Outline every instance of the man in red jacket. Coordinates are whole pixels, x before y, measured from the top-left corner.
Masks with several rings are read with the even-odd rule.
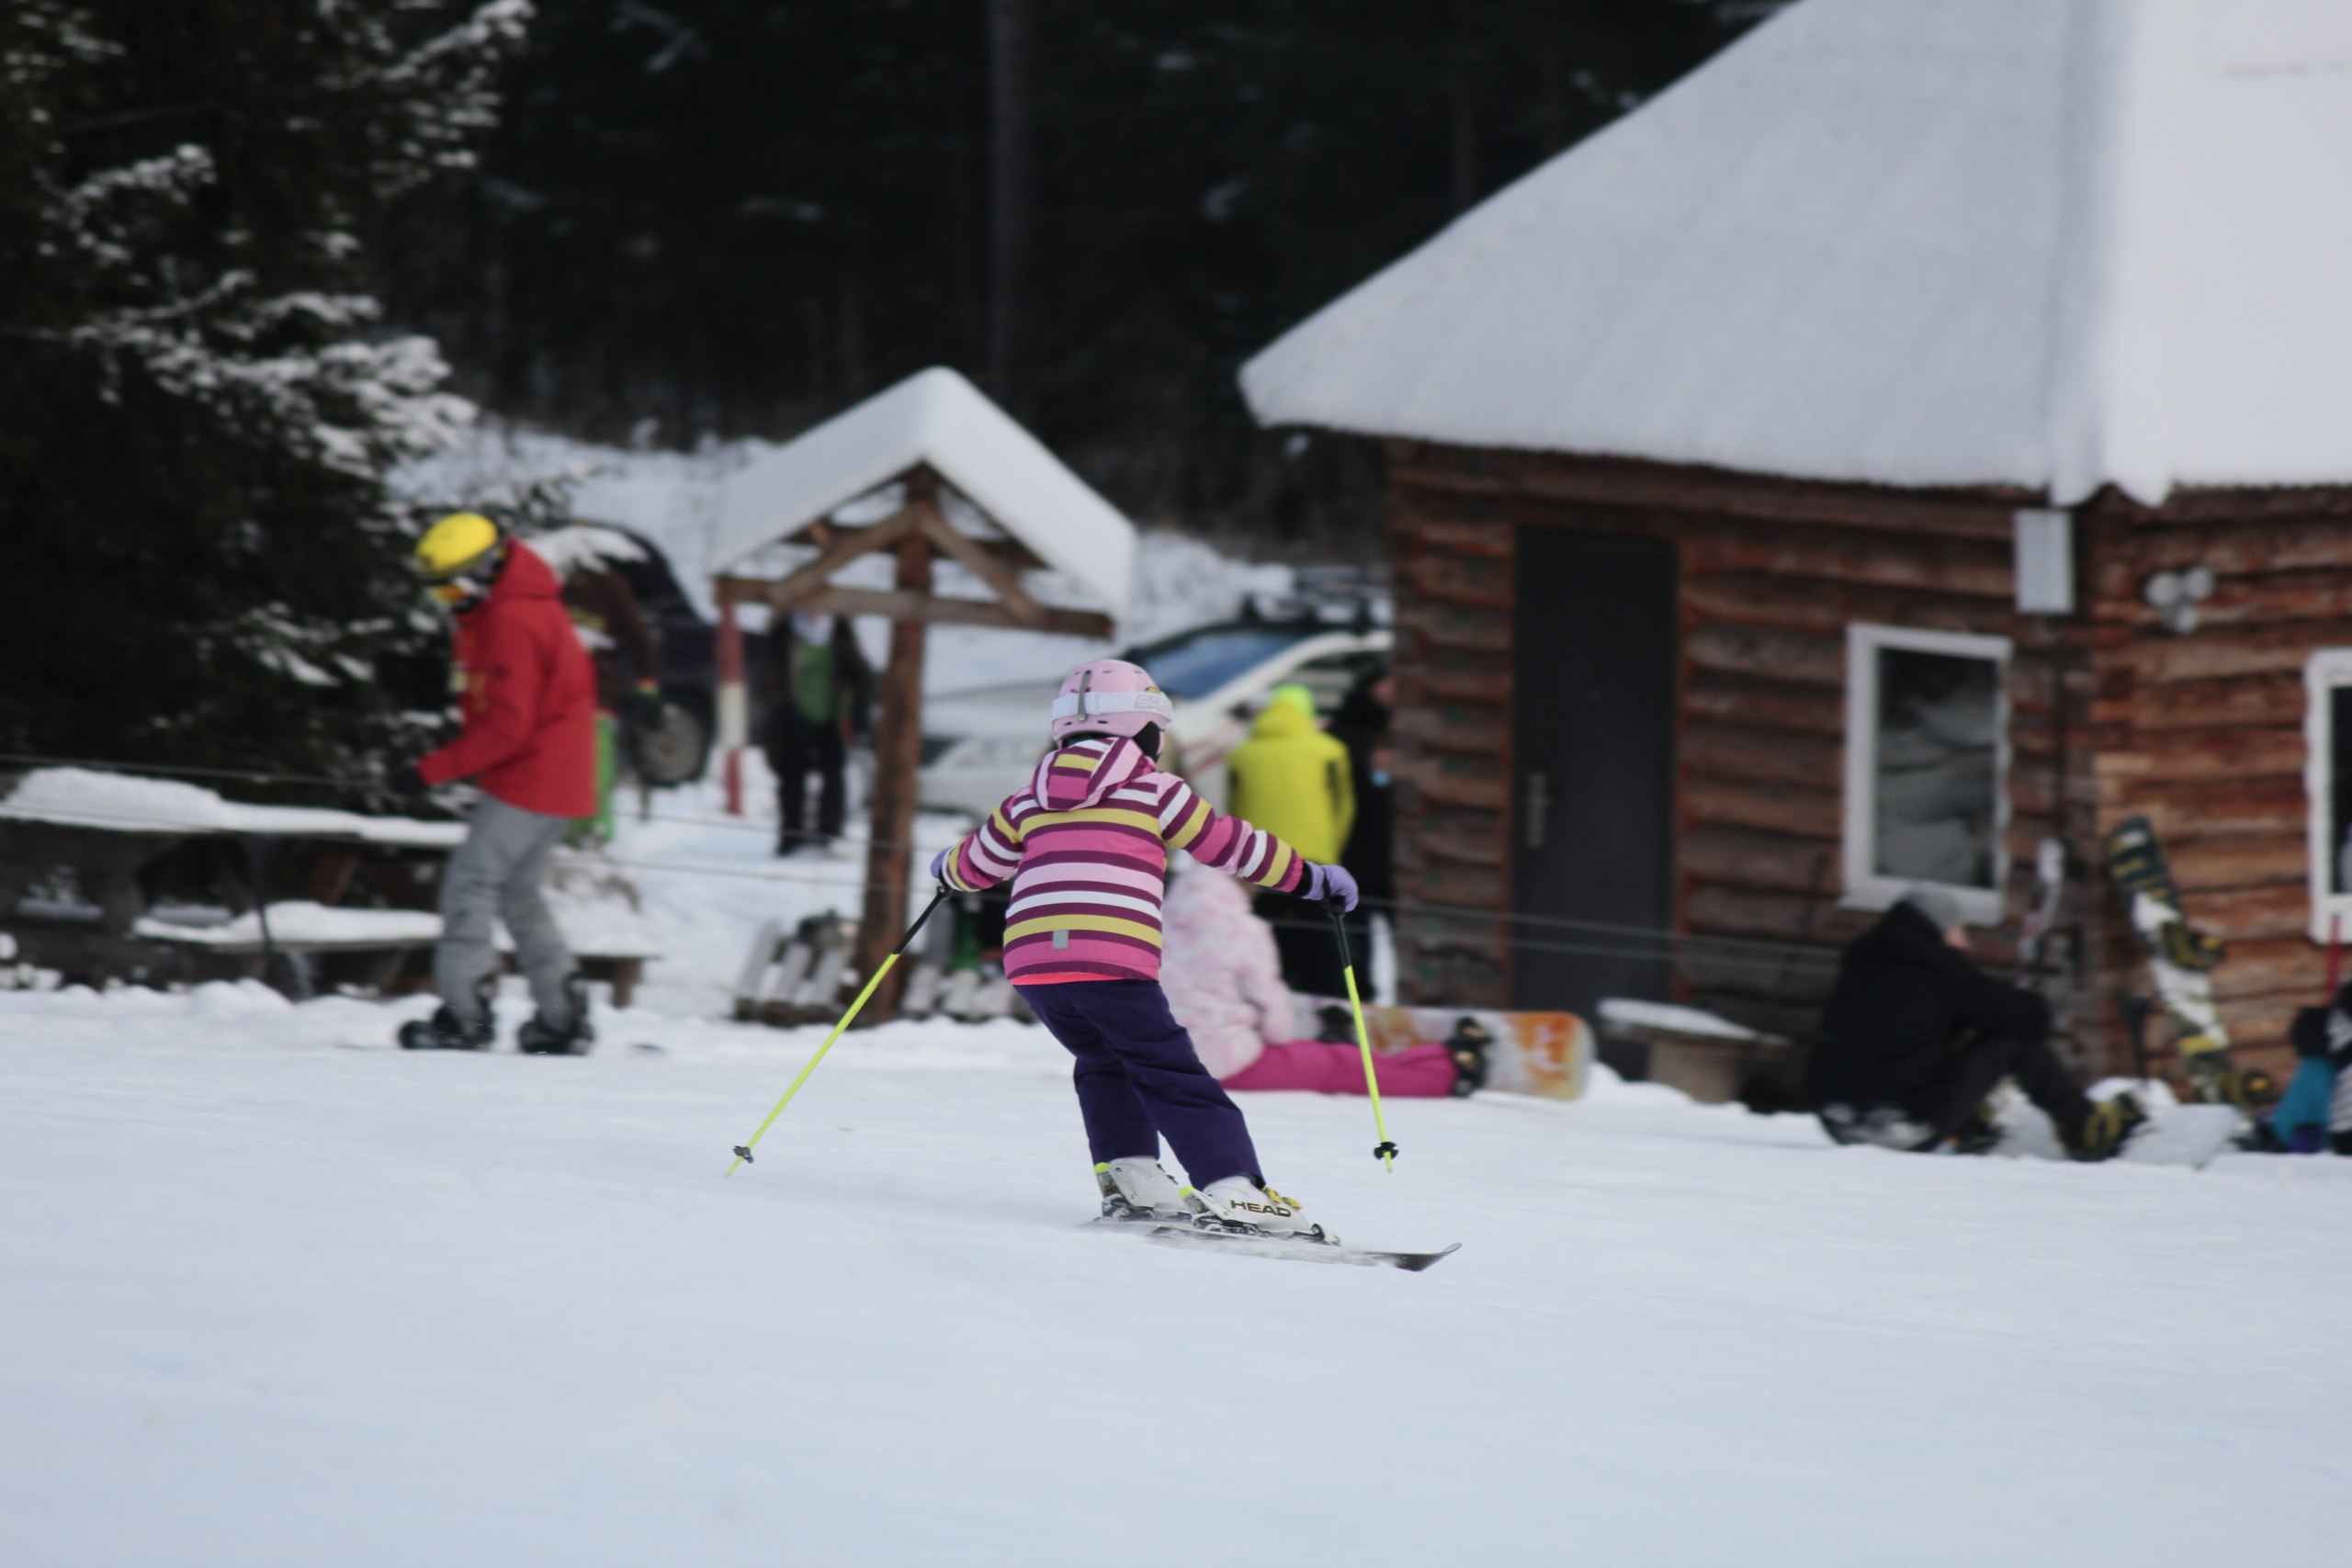
[[[399,1036],[403,1049],[485,1049],[495,1037],[490,1001],[496,986],[495,919],[504,919],[537,1010],[517,1036],[524,1052],[582,1055],[593,1041],[585,990],[543,895],[551,853],[569,822],[596,811],[595,678],[592,663],[560,601],[560,582],[542,558],[478,513],[460,513],[438,521],[418,544],[415,561],[433,595],[456,615],[455,661],[464,727],[457,740],[390,773],[390,788],[405,795],[469,777],[481,789],[464,841],[446,869],[441,899],[444,931],[435,953],[435,980],[444,1004],[429,1021],[406,1024]]]

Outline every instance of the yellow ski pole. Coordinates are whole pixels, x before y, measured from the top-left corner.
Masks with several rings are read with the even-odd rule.
[[[1394,1157],[1400,1152],[1385,1133],[1385,1120],[1369,1038],[1344,922],[1344,909],[1336,902],[1326,902],[1326,909],[1332,922],[1342,962],[1344,977],[1361,1054],[1367,1093],[1370,1100],[1379,1141],[1373,1152],[1391,1175],[1394,1170]]]
[[[943,883],[899,942],[886,957],[834,1027],[747,1143],[733,1147],[734,1159],[723,1174],[729,1178],[743,1164],[752,1162],[754,1147],[852,1022],[941,902],[948,896],[950,889]]]

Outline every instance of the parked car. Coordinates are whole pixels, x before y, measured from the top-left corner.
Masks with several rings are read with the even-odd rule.
[[[1315,692],[1318,712],[1329,714],[1363,672],[1386,666],[1393,639],[1389,629],[1360,622],[1351,626],[1304,617],[1286,621],[1245,619],[1201,626],[1120,654],[1149,670],[1174,704],[1175,720],[1162,759],[1221,808],[1228,796],[1226,760],[1244,738],[1274,685],[1296,682]],[[984,815],[1025,784],[1048,740],[1046,714],[1058,682],[1030,681],[970,689],[932,697],[926,703],[920,800],[927,807]]]
[[[631,737],[634,766],[644,781],[659,787],[697,779],[705,771],[716,729],[717,630],[690,600],[659,545],[640,532],[611,523],[584,522],[580,525],[622,536],[644,552],[634,559],[615,555],[604,558],[629,584],[644,615],[652,622],[660,641],[659,683],[664,705],[661,721]],[[746,670],[760,669],[764,639],[761,633],[744,635]]]

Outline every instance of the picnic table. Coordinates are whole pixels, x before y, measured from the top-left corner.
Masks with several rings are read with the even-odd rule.
[[[60,766],[26,773],[0,801],[0,927],[15,936],[28,961],[83,983],[184,981],[254,976],[300,997],[334,984],[390,993],[427,983],[429,953],[442,928],[435,908],[442,867],[466,834],[463,823],[234,801],[197,784]],[[613,984],[616,1005],[626,1005],[646,963],[661,955],[655,932],[633,909],[571,908],[556,899],[557,919],[573,942],[584,972]]]

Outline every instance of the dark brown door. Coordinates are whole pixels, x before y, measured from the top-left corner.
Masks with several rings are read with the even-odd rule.
[[[1669,977],[1663,936],[1673,917],[1672,859],[1676,714],[1677,558],[1670,544],[1522,527],[1518,541],[1515,679],[1514,904],[1518,915],[1511,991],[1517,1008],[1571,1010],[1589,1017],[1602,996],[1665,998]]]

